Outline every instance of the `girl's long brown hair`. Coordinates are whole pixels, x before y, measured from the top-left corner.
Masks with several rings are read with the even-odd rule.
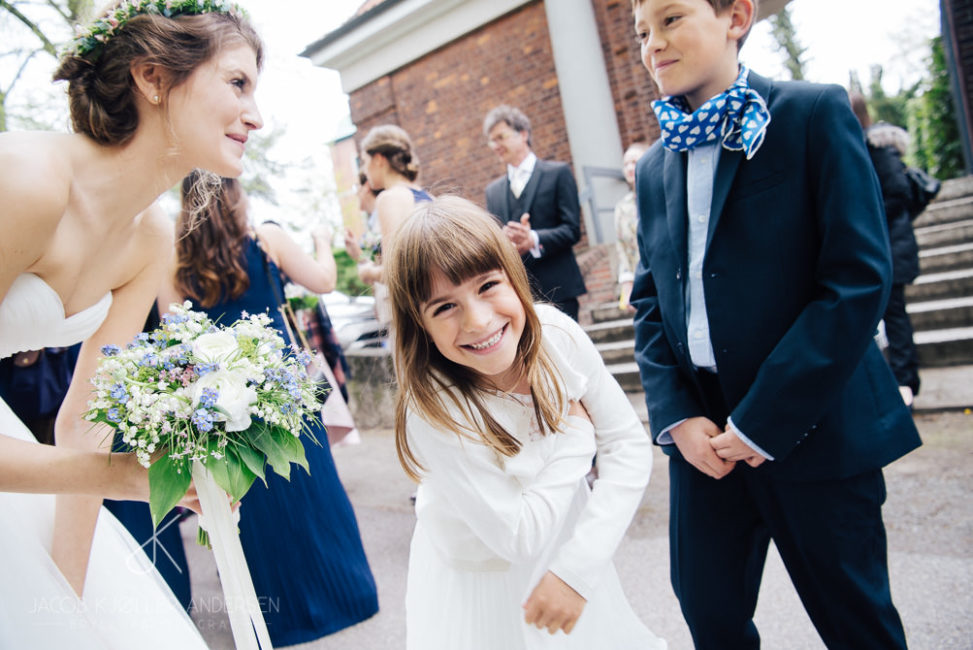
[[[395,437],[399,460],[408,475],[416,481],[423,468],[409,447],[406,429],[407,412],[411,410],[444,430],[479,440],[506,456],[515,456],[521,447],[519,441],[498,423],[486,409],[482,399],[483,377],[469,368],[446,359],[435,346],[422,325],[422,306],[431,298],[432,272],[439,270],[453,283],[458,284],[483,273],[498,270],[504,271],[526,311],[525,327],[518,346],[518,360],[529,383],[537,420],[542,430],[557,431],[566,405],[560,374],[542,345],[541,325],[533,306],[527,276],[521,260],[493,217],[471,202],[455,196],[442,196],[430,202],[420,204],[403,224],[383,257],[393,316],[396,379],[398,383],[395,417]],[[444,399],[448,400],[463,416],[463,421],[454,420]]]
[[[206,187],[206,182],[197,170],[182,180],[182,207],[177,223],[175,286],[181,296],[195,300],[201,307],[210,308],[221,300],[239,298],[249,287],[249,279],[242,252],[249,230],[243,191],[236,179],[222,178],[220,187],[214,192]],[[197,198],[200,193],[207,195],[201,210]]]

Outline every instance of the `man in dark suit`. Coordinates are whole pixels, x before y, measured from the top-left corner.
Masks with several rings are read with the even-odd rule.
[[[486,190],[486,208],[503,224],[505,232],[522,256],[536,298],[551,302],[577,321],[579,308],[577,297],[587,291],[571,247],[580,240],[580,207],[576,183],[568,165],[564,163],[539,160],[531,149],[531,137],[529,119],[518,109],[502,104],[490,111],[484,121],[484,132],[491,148],[506,166],[507,173],[489,184]]]
[[[873,336],[890,291],[891,265],[880,191],[861,133],[843,88],[794,82],[774,83],[737,65],[737,51],[755,16],[754,0],[685,0],[674,15],[663,0],[636,0],[636,24],[644,63],[667,99],[653,103],[663,136],[642,158],[636,170],[640,259],[630,302],[636,307],[636,356],[647,401],[652,437],[669,456],[671,582],[698,649],[757,649],[761,641],[752,619],[769,542],[772,538],[813,623],[828,648],[906,648],[905,633],[890,595],[885,531],[881,512],[885,489],[882,467],[920,445],[918,434]]]

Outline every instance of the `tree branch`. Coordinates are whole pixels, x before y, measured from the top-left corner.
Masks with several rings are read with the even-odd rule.
[[[23,14],[12,4],[6,0],[0,0],[0,9],[5,9],[30,29],[41,42],[44,50],[57,59],[57,49],[36,24]]]

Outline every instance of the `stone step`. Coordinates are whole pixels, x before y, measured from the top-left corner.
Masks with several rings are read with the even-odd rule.
[[[973,218],[973,196],[967,195],[945,200],[938,200],[932,203],[915,219],[914,224],[916,228],[959,221]]]
[[[632,318],[617,320],[589,325],[584,328],[588,335],[596,344],[607,343],[634,338],[634,331]]]
[[[906,287],[906,298],[908,303],[954,298],[959,298],[973,295],[973,268],[967,268],[944,272],[920,275],[913,284]]]
[[[637,364],[633,360],[632,362],[607,365],[608,369],[618,382],[624,391],[628,393],[635,393],[642,392],[642,386]]]
[[[943,182],[939,193],[933,204],[958,198],[969,195],[973,195],[973,176],[964,176],[959,178],[949,179]]]
[[[973,242],[973,218],[961,221],[921,227],[915,229],[915,236],[920,249],[948,246]]]
[[[922,273],[932,273],[941,271],[954,270],[962,268],[973,268],[973,242],[920,250],[919,255],[920,268]]]
[[[917,302],[907,304],[907,311],[915,331],[920,331],[973,326],[973,296],[967,296],[958,298]]]
[[[921,367],[935,367],[973,364],[973,326],[916,332],[914,338],[918,350]]]
[[[595,323],[602,323],[618,320],[633,319],[634,313],[621,310],[615,301],[611,303],[604,303],[593,307],[591,311],[592,321]]]
[[[625,340],[613,341],[596,344],[596,347],[601,355],[606,365],[612,365],[626,363],[634,361],[634,338],[629,338]],[[630,337],[634,336],[634,330],[629,332]]]

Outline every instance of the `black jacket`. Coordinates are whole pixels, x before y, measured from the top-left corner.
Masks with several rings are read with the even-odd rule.
[[[905,171],[906,167],[896,147],[891,144],[883,144],[888,140],[882,138],[882,129],[898,128],[889,125],[877,124],[867,131],[868,151],[880,183],[888,227],[893,265],[893,284],[909,284],[919,275],[918,246],[915,237],[908,208],[911,190]]]

